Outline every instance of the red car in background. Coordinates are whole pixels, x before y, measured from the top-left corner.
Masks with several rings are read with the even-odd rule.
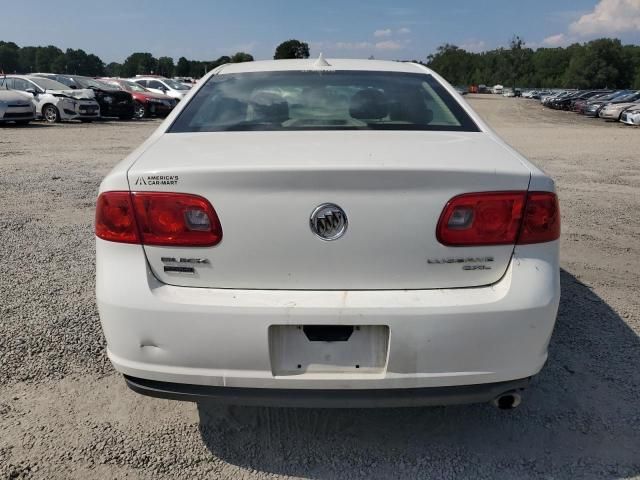
[[[131,94],[134,100],[134,117],[139,119],[153,116],[166,117],[176,105],[176,100],[166,95],[155,93],[150,91],[133,81],[122,79],[106,78],[102,78],[101,81],[111,84]]]

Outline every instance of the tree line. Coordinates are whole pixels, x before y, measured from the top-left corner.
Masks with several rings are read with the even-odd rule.
[[[470,52],[451,44],[439,46],[436,52],[428,57],[427,65],[455,85],[503,84],[507,86],[518,87],[551,88],[549,87],[586,89],[593,88],[631,88],[640,89],[640,45],[623,45],[619,39],[603,38],[580,44],[576,43],[565,47],[532,49],[527,47],[522,39],[516,36],[511,41],[509,47],[478,53]]]
[[[139,74],[154,74],[170,77],[191,77],[198,78],[222,64],[246,62],[255,60],[250,53],[238,52],[230,56],[221,56],[217,59],[208,61],[190,60],[181,56],[175,64],[173,58],[167,56],[155,57],[149,52],[135,52],[128,56],[123,63],[113,62],[106,64],[96,55],[87,53],[81,49],[68,49],[64,51],[55,46],[27,46],[21,47],[14,43],[0,40],[0,71],[7,73],[51,72],[69,74],[95,76],[132,77]],[[292,39],[279,44],[274,55],[274,59],[293,58],[309,58],[309,48],[307,43]]]
[[[147,52],[136,52],[127,57],[123,63],[112,62],[106,65],[97,55],[87,53],[81,49],[68,49],[64,51],[55,46],[28,46],[20,47],[12,42],[0,41],[0,70],[9,73],[51,72],[91,76],[115,76],[130,77],[140,74],[155,74],[171,77],[175,76],[194,77],[199,78],[207,72],[221,64],[252,61],[253,57],[249,54],[244,52],[238,52],[230,56],[222,56],[214,60],[206,61],[190,60],[181,56],[176,64],[171,57],[164,56],[157,58]]]
[[[470,52],[451,44],[441,45],[434,54],[428,56],[426,64],[455,85],[503,84],[509,86],[548,88],[552,87],[573,88],[640,88],[640,45],[623,45],[619,39],[603,38],[580,44],[576,43],[566,47],[532,49],[527,47],[522,38],[515,36],[508,47],[478,53]],[[172,57],[162,56],[158,58],[147,52],[135,52],[128,56],[123,63],[112,62],[106,65],[97,55],[87,53],[81,49],[68,49],[64,51],[54,46],[19,46],[12,42],[0,41],[0,70],[9,73],[50,72],[94,76],[132,77],[138,74],[155,74],[170,77],[177,76],[198,78],[221,64],[252,61],[254,57],[250,53],[240,52],[208,61],[191,60],[181,56],[175,64]],[[273,59],[300,58],[309,58],[309,47],[307,43],[292,38],[277,46]]]

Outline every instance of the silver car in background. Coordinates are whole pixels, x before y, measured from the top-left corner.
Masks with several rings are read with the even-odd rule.
[[[27,94],[10,90],[5,87],[5,79],[0,77],[0,124],[8,122],[12,122],[18,124],[26,124],[35,119],[36,111],[36,107],[32,98]]]

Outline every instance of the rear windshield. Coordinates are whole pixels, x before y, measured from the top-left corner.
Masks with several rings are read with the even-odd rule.
[[[169,132],[257,131],[276,130],[413,130],[479,131],[474,122],[435,78],[427,74],[387,72],[352,71],[318,72],[284,71],[213,75],[196,94],[171,126]]]

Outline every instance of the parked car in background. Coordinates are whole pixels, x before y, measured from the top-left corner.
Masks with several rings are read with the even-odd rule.
[[[101,117],[116,117],[123,120],[128,120],[133,118],[134,112],[134,105],[132,96],[127,92],[121,90],[113,86],[92,78],[82,76],[45,73],[36,73],[34,75],[55,80],[66,85],[70,88],[75,89],[88,89],[93,91],[97,102],[99,103],[101,112]]]
[[[66,85],[51,79],[37,76],[25,75],[7,75],[5,80],[7,88],[27,92],[33,96],[36,106],[36,115],[51,123],[69,120],[79,120],[85,122],[90,122],[100,117],[100,107],[95,98],[94,92],[89,89],[71,89]]]
[[[189,92],[190,87],[174,80],[162,77],[137,77],[130,79],[153,92],[169,96],[179,101]]]
[[[32,95],[28,93],[20,91],[7,89],[4,77],[0,77],[0,124],[10,122],[21,125],[25,125],[36,118],[36,106]]]
[[[588,102],[587,103],[584,110],[584,115],[591,117],[598,117],[600,110],[607,105],[613,102],[622,101],[629,95],[634,93],[633,91],[627,90],[619,90],[607,95],[601,96]]]
[[[517,407],[522,390],[546,362],[560,296],[559,255],[560,216],[553,180],[500,140],[449,84],[422,64],[374,60],[284,60],[229,64],[200,80],[190,101],[177,105],[172,123],[163,123],[142,146],[115,167],[102,182],[96,209],[96,298],[110,360],[133,390],[154,396],[192,400],[210,397],[230,402],[287,406],[408,406],[490,401],[501,408]]]
[[[166,117],[176,105],[177,101],[171,97],[166,95],[153,92],[143,87],[139,84],[133,81],[125,79],[103,78],[100,81],[107,83],[130,93],[134,100],[134,117],[139,119],[153,116]]]
[[[555,109],[564,110],[573,110],[576,102],[581,101],[585,101],[602,92],[596,91],[587,91],[582,90],[578,91],[574,91],[568,95],[555,99],[549,102],[548,106]]]
[[[597,100],[597,99],[611,94],[613,92],[610,90],[598,90],[594,91],[589,91],[582,94],[572,101],[570,105],[570,109],[574,112],[579,113],[584,113],[584,111],[588,102]]]
[[[546,106],[550,106],[551,103],[558,100],[569,96],[573,94],[573,91],[555,91],[557,92],[552,92],[545,96],[541,97],[541,101],[542,105]]]
[[[554,93],[548,90],[542,90],[534,92],[531,96],[531,98],[534,99],[540,100],[545,97]]]
[[[514,90],[510,88],[504,88],[503,91],[502,95],[505,97],[509,97],[511,98],[516,96],[516,95]]]
[[[621,116],[620,119],[621,122],[630,125],[640,125],[640,106],[634,107],[624,111]]]
[[[640,98],[640,91],[624,96],[602,107],[598,115],[602,119],[618,121],[623,111],[627,109],[638,105]]]
[[[195,79],[191,77],[174,77],[173,80],[174,80],[190,88],[191,88],[197,83]]]

